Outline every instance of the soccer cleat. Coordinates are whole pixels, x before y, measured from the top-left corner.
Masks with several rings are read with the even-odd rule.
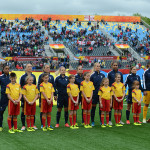
[[[144,120],[143,118],[143,123],[147,123],[145,118]]]
[[[120,120],[120,124],[122,125],[126,124],[124,122]]]
[[[89,123],[87,126],[88,128],[92,128],[92,127]]]
[[[32,127],[36,130],[39,129],[35,126]]]
[[[59,128],[59,124],[57,124],[56,123],[55,128]]]
[[[65,127],[70,127],[68,123],[67,124],[66,122]]]
[[[16,132],[13,131],[13,129],[9,129],[8,132],[12,134]]]
[[[117,124],[121,127],[123,126],[121,123]]]
[[[21,130],[24,131],[25,131],[25,126],[22,126]]]
[[[115,124],[116,127],[119,127],[119,124]]]
[[[51,125],[50,124],[50,128],[54,129],[55,128]]]
[[[113,127],[111,125],[107,124],[106,127]]]
[[[133,125],[137,126],[138,125],[135,121],[133,124]]]
[[[143,122],[139,121],[137,122],[141,124]]]
[[[27,131],[30,132],[36,131],[34,129],[29,127],[28,129],[27,127]]]
[[[48,128],[47,126],[47,130],[51,131],[55,130],[49,126]]]
[[[47,131],[46,127],[43,127],[42,129],[44,132]]]
[[[75,126],[78,127],[78,123],[75,123]]]
[[[72,125],[69,127],[72,129],[74,129],[74,126]]]
[[[84,128],[88,128],[88,125],[84,125]]]
[[[14,132],[17,132],[22,133],[23,131],[22,130],[14,129]]]
[[[137,122],[137,125],[141,125],[141,123]]]
[[[43,127],[43,125],[41,125],[41,130]]]
[[[94,121],[93,123],[92,121],[91,126],[94,127],[95,125]]]
[[[109,125],[112,126],[113,125],[111,121],[109,121]]]
[[[79,129],[79,127],[78,126],[74,126],[73,129]]]
[[[0,132],[4,130],[2,129],[4,128],[0,127]]]
[[[128,120],[126,120],[126,124],[130,124],[130,121]]]
[[[107,127],[103,124],[100,126],[103,128]]]
[[[150,119],[149,120],[148,118],[147,123],[150,123]]]

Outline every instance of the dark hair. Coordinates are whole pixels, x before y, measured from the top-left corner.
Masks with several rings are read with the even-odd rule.
[[[74,75],[70,75],[68,78],[69,80],[73,77],[76,77]]]
[[[86,79],[84,77],[88,74],[90,74],[90,72],[84,72],[83,77],[84,81]]]
[[[105,77],[106,78],[103,78],[101,82],[100,87],[104,86],[103,82],[107,79],[108,81],[109,79]]]
[[[118,66],[118,62],[116,61],[112,61],[111,64],[111,68],[115,62]]]
[[[2,74],[4,74],[4,71],[3,71],[5,68],[6,67],[10,67],[6,64],[4,64],[2,69]]]
[[[135,80],[132,85],[132,90],[133,88],[134,90],[136,85],[140,85],[139,81]]]
[[[16,73],[12,72],[10,74],[10,78],[15,78],[16,77]]]
[[[83,67],[80,65],[77,67],[77,69],[78,71],[79,67]]]
[[[41,78],[41,82],[40,82],[41,84],[44,80],[42,79],[46,76],[50,76],[49,75],[48,73],[44,73]]]
[[[131,66],[130,68],[130,72],[129,72],[131,75],[131,70],[136,66]]]

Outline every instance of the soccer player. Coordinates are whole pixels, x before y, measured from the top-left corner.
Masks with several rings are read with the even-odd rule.
[[[123,101],[125,94],[125,87],[123,83],[119,81],[121,81],[121,75],[118,73],[116,73],[115,77],[115,81],[112,85],[112,89],[114,98],[113,101],[114,115],[116,123],[116,126],[122,126],[124,125],[120,124],[121,116],[121,111],[123,108]]]
[[[39,90],[38,92],[37,86],[33,84],[33,76],[29,75],[30,76],[27,76],[25,80],[27,84],[25,85],[24,86],[22,91],[23,97],[25,101],[24,102],[24,113],[26,116],[27,127],[27,131],[35,131],[34,128],[34,118],[36,111],[36,99],[37,101]],[[31,122],[31,127],[30,125]]]
[[[48,81],[50,84],[51,82],[55,90],[54,78],[50,73],[50,67],[47,63],[46,65],[44,65],[43,69],[43,73],[39,76],[38,81],[38,89],[40,90],[41,79],[43,74],[46,73],[50,74],[49,75],[49,79]],[[43,128],[42,121],[42,112],[40,112],[41,128]],[[39,107],[41,107],[41,94],[39,97]],[[56,92],[54,92],[54,96],[56,96]],[[52,125],[51,128],[53,128]]]
[[[33,84],[37,85],[36,84],[36,78],[34,74],[32,74],[32,65],[31,64],[27,64],[25,70],[25,74],[21,76],[20,81],[21,88],[23,88],[23,87],[26,83],[25,78],[29,75],[33,76],[34,80],[33,79]],[[24,131],[25,129],[25,122],[24,107],[24,100],[22,96],[21,105],[22,109],[21,116],[22,127],[21,130]],[[34,125],[34,129],[37,129],[36,125],[35,127]]]
[[[77,129],[80,128],[75,125],[76,123],[76,112],[79,108],[78,104],[79,98],[79,89],[77,84],[74,84],[75,80],[75,76],[74,75],[70,75],[69,78],[69,82],[71,82],[67,85],[68,101],[69,105],[68,103],[68,108],[70,111],[69,117],[70,123],[70,128],[73,129]],[[72,117],[73,119],[73,124],[72,121]]]
[[[94,66],[94,71],[90,78],[90,81],[92,81],[95,89],[93,92],[92,104],[91,115],[91,120],[92,124],[90,125],[95,126],[94,120],[95,114],[96,106],[99,102],[98,90],[99,90],[102,79],[106,76],[104,74],[100,72],[100,65],[99,63],[95,63]],[[99,108],[99,116],[101,116],[101,112]]]
[[[77,84],[79,89],[80,89],[81,82],[83,81],[83,70],[82,66],[78,66],[77,69],[77,74],[75,76],[75,84]],[[82,101],[81,92],[79,94],[79,105],[81,103],[82,105]],[[83,109],[82,112],[82,125],[84,123],[83,116]],[[77,126],[77,123],[76,124]]]
[[[53,86],[52,84],[48,82],[49,78],[49,74],[45,73],[42,76],[42,80],[44,81],[40,84],[41,100],[41,104],[42,120],[43,127],[42,130],[45,131],[49,130],[51,131],[54,129],[50,127],[51,121],[51,114],[53,103],[53,96],[55,91]],[[47,127],[48,125],[47,129],[45,125],[46,120],[47,117]]]
[[[144,72],[143,77],[143,84],[144,92],[143,103],[145,104],[143,110],[143,123],[146,123],[146,117],[148,109],[148,108],[150,101],[150,60],[147,64],[147,68],[149,68]]]
[[[118,62],[117,61],[113,61],[111,64],[112,69],[108,74],[107,76],[109,80],[109,84],[110,88],[115,81],[115,77],[116,73],[119,73],[121,75],[121,79],[120,82],[123,83],[123,74],[119,71],[118,70]],[[109,113],[109,124],[112,125],[111,119],[111,115],[112,109],[111,110]],[[123,123],[120,119],[120,122],[123,126],[124,123],[124,121]]]
[[[85,72],[83,76],[85,80],[81,82],[80,90],[82,93],[82,107],[83,111],[84,127],[87,128],[92,128],[92,126],[90,126],[90,113],[92,105],[93,90],[95,90],[93,83],[93,82],[90,81],[90,74],[89,72]]]
[[[61,112],[64,105],[64,109],[65,113],[64,112],[65,120],[65,127],[70,127],[68,123],[68,101],[67,86],[69,82],[68,77],[65,75],[66,71],[65,67],[61,66],[59,69],[59,71],[60,75],[55,78],[55,83],[56,89],[58,93],[58,98],[56,97],[54,97],[56,101],[57,99],[57,110],[56,119],[56,123],[55,127],[58,128],[59,126],[59,122],[61,114]]]
[[[8,105],[8,116],[7,120],[9,128],[8,132],[11,133],[20,132],[24,132],[22,131],[17,129],[17,117],[20,113],[20,101],[22,96],[21,92],[21,88],[19,84],[17,83],[16,82],[16,78],[17,80],[16,74],[12,72],[11,74],[10,72],[10,77],[11,83],[9,83],[6,87],[6,93],[8,97],[9,100]],[[12,128],[11,121],[13,115],[13,117],[14,131]]]
[[[134,125],[141,125],[141,123],[139,123],[139,115],[141,112],[141,106],[142,96],[140,88],[139,90],[140,85],[139,81],[134,80],[136,81],[133,82],[133,86],[131,87],[133,87],[132,94],[132,102],[133,102],[132,106],[132,110],[134,122]]]
[[[137,70],[135,66],[132,66],[130,69],[130,73],[126,78],[125,82],[125,86],[126,88],[128,84],[128,91],[127,104],[126,117],[127,121],[126,119],[126,124],[130,124],[129,118],[130,114],[130,110],[132,103],[132,85],[135,80],[139,81],[140,85],[140,87],[139,87],[142,92],[143,90],[143,89],[141,85],[141,81],[140,76],[136,74]],[[141,123],[140,120],[139,123]]]
[[[6,92],[5,94],[6,88],[6,86],[11,82],[9,76],[10,78],[9,73],[9,66],[5,65],[2,70],[2,75],[0,77],[0,82],[1,90],[1,94],[0,109],[0,131],[4,130],[3,129],[2,125],[3,123],[3,115],[6,108],[8,104],[8,98]]]
[[[112,106],[112,97],[113,93],[111,87],[109,87],[109,79],[107,78],[103,78],[103,79],[100,86],[99,92],[98,92],[100,104],[101,114],[101,119],[102,123],[101,127],[104,128],[107,126],[107,127],[111,127],[113,126],[109,125],[109,113],[110,109]],[[105,127],[104,123],[104,113],[106,113],[106,121],[107,123]]]

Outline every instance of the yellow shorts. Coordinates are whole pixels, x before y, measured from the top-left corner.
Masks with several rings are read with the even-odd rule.
[[[150,104],[150,91],[147,91],[147,95],[143,96],[143,103],[146,104]]]

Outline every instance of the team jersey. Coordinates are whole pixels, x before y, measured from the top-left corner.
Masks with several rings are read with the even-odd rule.
[[[71,94],[73,97],[77,97],[79,93],[80,92],[77,84],[70,84],[70,82],[67,86],[67,93],[71,93]]]
[[[42,82],[40,85],[40,92],[43,92],[44,92],[48,99],[49,98],[50,100],[52,92],[55,92],[53,85],[50,83],[49,82],[47,83]],[[42,93],[41,94],[41,98],[44,99],[45,99],[45,98]]]
[[[123,95],[123,91],[125,91],[125,87],[123,83],[120,82],[118,83],[115,82],[113,83],[111,89],[112,87],[112,92],[113,90],[117,98],[118,97],[122,97]]]
[[[18,100],[19,97],[21,93],[21,88],[20,84],[16,83],[15,84],[9,83],[6,87],[6,94],[10,94],[11,98],[14,100]]]
[[[100,94],[101,98],[108,100],[110,100],[112,95],[113,95],[112,88],[108,86],[107,88],[103,86],[103,87],[100,88],[98,94],[99,96]]]
[[[24,87],[23,85],[22,94],[24,94],[29,102],[32,102],[35,98],[35,97],[39,92],[37,86],[33,84],[31,85],[26,84]]]
[[[134,90],[136,89],[132,90],[132,102],[137,103],[137,102],[134,98],[134,97],[139,101],[140,101],[142,97],[141,90],[140,89],[136,90]]]
[[[83,91],[85,93],[86,97],[91,97],[92,91],[95,90],[93,83],[94,82],[88,81],[90,82],[83,81],[81,82],[80,91]]]

